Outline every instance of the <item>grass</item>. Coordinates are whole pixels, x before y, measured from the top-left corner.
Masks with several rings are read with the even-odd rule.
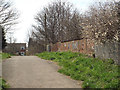
[[[4,90],[5,88],[9,88],[10,87],[7,83],[3,78],[0,78],[0,90]],[[7,53],[0,53],[0,59],[3,60],[11,57],[11,55]]]
[[[44,53],[37,54],[37,56],[43,59],[50,60],[54,60],[52,61],[58,62],[61,67],[61,69],[57,71],[59,72],[69,76],[74,79],[77,80],[83,81],[82,86],[84,88],[120,88],[120,84],[119,79],[120,81],[119,71],[118,73],[119,69],[118,70],[119,66],[114,64],[114,61],[111,59],[105,60],[101,60],[97,58],[88,57],[87,55],[79,54],[81,53],[65,52],[42,52]]]
[[[0,58],[4,59],[2,60],[9,58],[11,58],[11,55],[7,53],[0,53]]]
[[[0,78],[0,90],[4,90],[5,88],[9,88],[10,87],[8,83],[7,85],[7,83],[4,79]]]

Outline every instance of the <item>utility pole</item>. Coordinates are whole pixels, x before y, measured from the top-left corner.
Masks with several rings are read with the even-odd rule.
[[[47,33],[46,28],[47,30],[46,19],[46,14],[45,12],[44,19],[44,23],[45,35],[45,44],[46,50],[48,50],[47,41]]]
[[[46,19],[46,14],[45,12],[44,20],[45,24],[44,22],[45,28],[44,26],[45,30],[45,41],[47,45],[47,33],[46,28],[47,30]]]

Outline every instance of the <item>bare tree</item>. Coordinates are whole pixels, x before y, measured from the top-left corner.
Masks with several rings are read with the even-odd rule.
[[[118,35],[119,37],[118,32],[119,29],[118,28],[119,24],[118,13],[116,6],[116,3],[114,2],[106,2],[102,3],[100,2],[95,5],[90,6],[90,11],[87,13],[86,18],[85,16],[83,21],[84,31],[85,29],[88,33],[89,37],[91,37],[97,41],[100,42],[112,41],[112,40],[115,41],[115,40],[117,41],[119,40]]]
[[[13,10],[12,6],[10,2],[3,1],[5,0],[0,0],[0,25],[4,27],[5,27],[6,32],[8,30],[10,30],[11,26],[17,23],[16,20],[17,20],[19,15],[18,16],[18,12],[14,9]]]
[[[79,15],[80,16],[77,10],[73,8],[73,6],[71,4],[66,2],[56,1],[57,2],[53,2],[53,3],[48,5],[48,7],[44,8],[42,12],[38,12],[35,18],[36,22],[36,23],[37,24],[32,26],[34,27],[35,31],[33,31],[35,37],[43,40],[46,44],[51,43],[55,43],[59,41],[67,41],[76,39],[80,39],[81,31],[80,33],[81,28],[79,22],[80,24],[80,19]]]

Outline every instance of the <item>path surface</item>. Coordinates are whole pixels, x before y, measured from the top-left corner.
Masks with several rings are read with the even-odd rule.
[[[2,65],[3,74],[3,78],[5,78],[12,88],[80,88],[80,86],[78,82],[79,81],[75,81],[66,76],[61,74],[57,72],[58,68],[58,66],[52,62],[51,61],[43,60],[35,56],[15,56],[11,58],[4,61]]]

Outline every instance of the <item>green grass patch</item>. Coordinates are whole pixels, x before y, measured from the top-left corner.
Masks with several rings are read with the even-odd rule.
[[[61,69],[57,71],[59,72],[69,76],[74,79],[76,80],[80,80],[83,81],[82,87],[85,88],[120,88],[120,84],[119,79],[120,81],[119,71],[118,73],[119,69],[119,66],[114,64],[114,61],[111,59],[105,60],[101,60],[97,58],[88,57],[87,55],[79,54],[81,53],[65,52],[42,52],[44,53],[37,54],[37,56],[43,59],[50,60],[52,60],[56,62],[59,62],[59,64],[61,67]]]
[[[0,58],[3,59],[11,58],[11,54],[5,53],[0,53]]]
[[[4,90],[6,88],[10,88],[9,84],[7,84],[7,83],[4,79],[0,78],[0,90]]]

